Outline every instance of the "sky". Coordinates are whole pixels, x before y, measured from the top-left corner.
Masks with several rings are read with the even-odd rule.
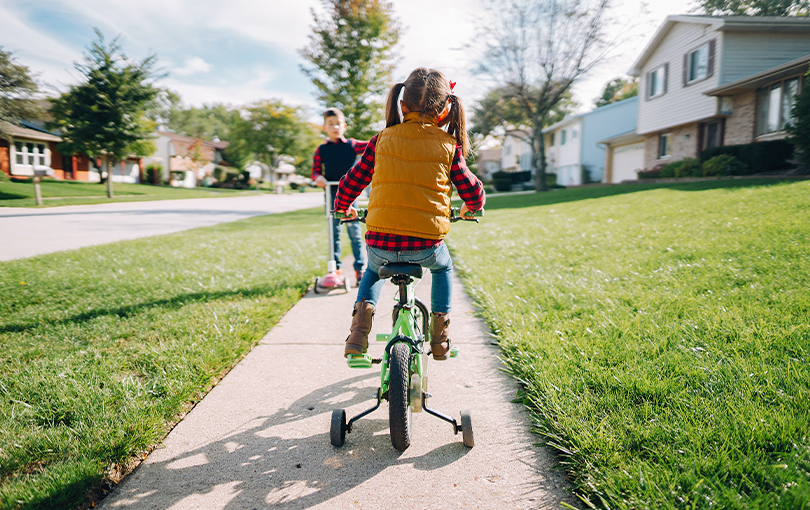
[[[315,88],[299,68],[304,62],[297,51],[307,45],[312,21],[311,9],[322,9],[322,0],[136,0],[0,0],[0,47],[13,52],[18,62],[30,68],[46,93],[64,91],[81,80],[73,64],[82,61],[87,46],[95,39],[94,26],[109,39],[119,36],[126,56],[139,60],[156,53],[159,67],[166,75],[156,84],[178,92],[187,106],[220,103],[237,106],[264,99],[278,99],[294,105],[307,107],[311,118],[316,119],[319,108],[315,100]],[[399,57],[393,79],[401,82],[415,66],[436,67],[458,84],[455,91],[467,105],[481,98],[491,84],[474,72],[479,56],[472,46],[487,17],[480,0],[392,0],[396,17],[404,28],[398,50]],[[611,58],[576,84],[573,91],[582,111],[588,111],[606,83],[614,77],[623,76],[667,15],[691,13],[695,0],[648,0],[645,13],[639,0],[616,0],[614,13],[623,25],[614,35],[628,41],[616,47]]]

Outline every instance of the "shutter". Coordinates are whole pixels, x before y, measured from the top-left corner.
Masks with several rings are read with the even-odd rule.
[[[645,80],[644,87],[645,95],[644,93],[645,100],[649,100],[651,93],[650,94],[651,82],[651,72],[647,72],[645,76]]]
[[[688,61],[689,55],[688,53],[684,55],[683,62],[682,84],[684,87],[687,85],[688,73]]]
[[[667,94],[666,93],[668,89],[668,68],[669,64],[665,62],[664,66],[663,75],[663,94]]]
[[[709,43],[708,54],[708,61],[707,78],[713,76],[714,67],[715,61],[715,52],[716,40],[712,39]]]

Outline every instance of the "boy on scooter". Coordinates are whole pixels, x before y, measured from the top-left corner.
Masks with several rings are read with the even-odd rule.
[[[344,115],[339,109],[331,108],[324,112],[324,120],[323,129],[327,136],[327,140],[319,146],[314,155],[311,177],[318,187],[326,188],[327,182],[335,182],[340,180],[355,163],[357,156],[362,155],[369,141],[359,141],[352,138],[347,139],[343,136],[347,127]],[[360,223],[347,223],[347,228],[352,247],[354,258],[355,277],[358,285],[362,279],[367,259],[363,244],[361,228]],[[332,223],[335,259],[339,274],[341,271],[341,235],[340,220],[332,218]],[[327,204],[331,211],[337,194],[337,186],[333,186]]]

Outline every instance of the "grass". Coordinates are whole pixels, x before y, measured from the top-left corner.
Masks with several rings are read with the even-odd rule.
[[[521,399],[532,412],[533,427],[560,455],[560,461],[586,505],[614,509],[810,509],[810,183],[739,180],[656,186],[618,186],[576,189],[491,199],[480,228],[455,229],[451,241],[455,261],[500,343],[507,369],[523,383]]]
[[[195,188],[191,189],[139,184],[113,183],[114,199],[106,199],[106,184],[52,180],[48,179],[40,183],[43,200],[43,207],[55,206],[138,201],[235,196],[259,193],[255,191],[203,188]],[[0,181],[0,207],[36,207],[34,184],[30,182]]]
[[[130,241],[8,262],[0,263],[0,509],[71,508],[88,503],[104,485],[99,483],[137,455],[143,455],[165,435],[171,423],[194,403],[260,339],[304,293],[313,276],[322,272],[326,258],[322,244],[326,234],[320,209],[262,217],[165,236]]]

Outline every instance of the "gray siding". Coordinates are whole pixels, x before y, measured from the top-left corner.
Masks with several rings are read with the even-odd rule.
[[[810,54],[810,36],[805,34],[754,33],[725,32],[721,65],[720,86],[772,68]]]
[[[718,86],[720,59],[725,44],[721,33],[713,30],[711,26],[707,24],[676,22],[644,65],[640,77],[638,126],[636,131],[641,134],[649,133],[693,122],[716,115],[717,111],[717,98],[704,95],[705,92]],[[687,86],[683,86],[684,55],[713,39],[715,40],[715,58],[713,75],[701,81]],[[666,81],[666,92],[661,96],[651,99],[647,98],[648,78],[649,72],[664,64],[668,64],[668,75]]]

